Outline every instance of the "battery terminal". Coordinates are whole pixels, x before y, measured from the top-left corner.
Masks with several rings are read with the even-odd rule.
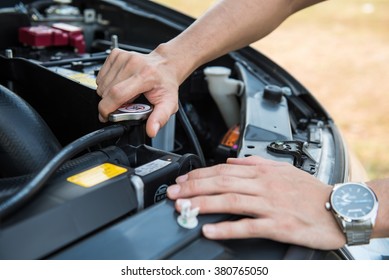
[[[192,229],[194,228],[198,225],[198,221],[197,217],[199,213],[200,208],[198,207],[191,209],[191,202],[188,200],[183,200],[181,206],[181,214],[178,216],[177,221],[180,226],[188,229]]]

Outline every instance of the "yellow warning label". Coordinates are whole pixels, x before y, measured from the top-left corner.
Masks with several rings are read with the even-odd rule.
[[[72,176],[67,178],[67,181],[81,186],[86,188],[91,187],[115,177],[126,172],[128,169],[109,163],[105,163],[100,165]]]

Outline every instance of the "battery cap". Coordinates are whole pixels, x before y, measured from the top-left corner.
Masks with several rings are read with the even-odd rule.
[[[191,229],[195,228],[198,224],[197,214],[198,215],[199,213],[199,209],[201,208],[197,207],[191,210],[191,202],[188,200],[182,200],[181,209],[181,214],[178,216],[177,221],[180,226],[184,228]]]
[[[126,121],[139,120],[144,120],[148,118],[148,117],[151,113],[153,109],[152,105],[142,104],[131,103],[127,103],[125,104],[124,104],[114,112],[110,113],[109,116],[109,121],[114,122]]]

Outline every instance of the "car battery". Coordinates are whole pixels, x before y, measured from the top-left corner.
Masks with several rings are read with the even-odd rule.
[[[179,176],[185,174],[194,169],[201,167],[201,162],[198,156],[191,154],[178,155],[173,153],[167,152],[144,145],[135,147],[129,145],[123,148],[128,156],[129,156],[130,164],[133,168],[133,174],[130,179],[137,195],[138,207],[138,211],[156,203],[166,198],[166,191],[168,186],[175,183],[175,179]]]
[[[30,202],[8,219],[2,222],[0,230],[0,259],[31,259],[42,258],[49,253],[57,250],[81,238],[129,213],[137,208],[136,196],[130,182],[129,177],[133,170],[117,164],[105,163],[90,167],[84,171],[75,174],[71,171],[52,181]]]
[[[43,258],[56,251],[88,235],[94,234],[105,226],[137,212],[166,198],[166,190],[169,185],[174,183],[177,177],[201,166],[200,160],[196,155],[190,154],[181,155],[165,152],[145,145],[137,146],[126,145],[120,148],[111,146],[95,152],[86,154],[75,159],[64,169],[58,171],[56,175],[34,199],[13,215],[0,223],[0,259],[32,259]]]

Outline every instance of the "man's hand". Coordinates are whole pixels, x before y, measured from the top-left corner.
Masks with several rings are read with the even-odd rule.
[[[155,51],[149,54],[142,54],[133,52],[129,52],[114,48],[99,72],[96,82],[98,86],[97,93],[102,99],[99,104],[99,119],[104,122],[107,121],[108,115],[126,102],[131,102],[141,94],[144,94],[151,104],[154,105],[154,110],[147,121],[146,128],[147,134],[151,137],[155,137],[160,128],[166,124],[172,114],[178,110],[178,89],[180,81],[177,81],[175,74],[176,69],[169,66],[166,59]]]
[[[331,213],[325,209],[325,203],[328,199],[332,188],[322,183],[311,175],[287,163],[276,162],[256,157],[250,157],[241,159],[229,159],[227,163],[207,168],[196,169],[176,179],[178,184],[168,187],[168,198],[177,200],[176,207],[179,211],[183,200],[189,199],[193,207],[200,207],[200,213],[227,213],[241,215],[248,217],[235,221],[229,221],[203,226],[203,232],[206,237],[212,239],[251,238],[264,238],[320,249],[336,249],[342,247],[345,243],[345,238]]]

